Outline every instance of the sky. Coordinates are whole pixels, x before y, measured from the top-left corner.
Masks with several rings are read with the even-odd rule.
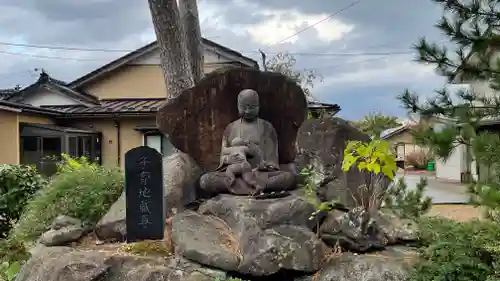
[[[267,53],[269,57],[279,52],[289,52],[295,56],[297,69],[313,69],[324,78],[317,80],[312,91],[314,97],[323,102],[338,104],[342,109],[338,116],[354,121],[373,111],[404,118],[406,113],[396,98],[406,87],[424,97],[433,95],[433,90],[444,87],[445,79],[436,75],[433,67],[414,62],[415,55],[412,47],[423,35],[432,42],[443,43],[445,39],[434,26],[442,13],[441,7],[430,0],[365,0],[287,40],[283,40],[337,12],[357,1],[351,0],[315,0],[309,1],[288,0],[199,0],[199,12],[202,36],[260,61],[259,48]],[[147,0],[21,0],[0,0],[0,84],[0,89],[34,82],[38,77],[37,69],[43,69],[53,77],[68,82],[81,76],[104,64],[156,39]],[[83,49],[101,49],[105,51],[84,51],[36,48],[12,46],[7,43],[53,46]],[[372,55],[381,52],[391,55]]]

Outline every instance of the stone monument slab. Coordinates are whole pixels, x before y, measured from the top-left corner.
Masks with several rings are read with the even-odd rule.
[[[127,232],[126,239],[128,243],[132,242],[146,240],[158,240],[164,238],[165,216],[164,209],[162,156],[156,149],[145,146],[141,146],[129,150],[125,155],[125,181],[126,203],[126,224]]]

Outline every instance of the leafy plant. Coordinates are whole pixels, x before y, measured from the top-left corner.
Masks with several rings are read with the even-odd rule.
[[[21,263],[16,261],[16,262],[11,263],[7,262],[3,262],[0,266],[0,280],[5,281],[10,281],[14,280],[15,276],[17,275],[21,268]]]
[[[49,226],[53,219],[59,215],[65,215],[77,218],[88,224],[94,224],[108,211],[110,206],[115,202],[121,193],[123,188],[123,175],[121,171],[116,168],[108,168],[90,163],[84,158],[73,159],[66,155],[63,155],[63,160],[58,167],[58,171],[51,179],[48,185],[37,193],[35,197],[29,202],[18,223],[13,232],[14,236],[23,239],[34,239],[44,231]]]
[[[337,200],[333,200],[322,202],[318,199],[317,193],[319,186],[318,181],[319,183],[318,175],[313,166],[309,165],[300,170],[300,174],[303,178],[304,182],[301,186],[303,190],[306,200],[314,206],[316,210],[311,214],[311,220],[315,218],[319,214],[323,212],[328,212],[333,209],[338,202]],[[316,221],[319,223],[319,220]]]
[[[473,281],[488,281],[499,280],[497,261],[498,263],[497,253],[500,237],[500,225],[486,221],[481,221],[459,222],[441,218],[422,218],[420,221],[420,242],[422,247],[422,256],[411,275],[408,281],[450,280]]]
[[[378,139],[374,139],[368,143],[357,141],[349,141],[344,152],[344,158],[342,164],[342,168],[344,172],[348,172],[353,167],[368,174],[365,178],[365,184],[358,189],[362,194],[359,196],[353,196],[356,200],[358,205],[363,207],[367,210],[374,211],[380,207],[384,195],[386,191],[387,180],[393,181],[397,170],[396,159],[388,142]]]
[[[36,168],[26,165],[18,165],[2,164],[0,167],[0,238],[6,238],[13,225],[19,218],[28,200],[40,189],[47,184],[47,180],[37,172]]]
[[[404,177],[400,177],[397,182],[390,185],[384,197],[384,203],[385,207],[392,209],[401,217],[414,218],[418,218],[430,210],[432,206],[432,198],[424,195],[425,190],[427,186],[427,178],[421,177],[419,182],[414,190],[408,190]]]
[[[309,98],[313,98],[312,94],[312,90],[316,81],[322,82],[323,78],[316,70],[312,69],[296,69],[296,62],[297,64],[296,58],[291,54],[286,52],[284,53],[279,53],[274,56],[266,62],[266,69],[269,71],[280,73],[288,77],[301,86],[303,90],[305,95]]]

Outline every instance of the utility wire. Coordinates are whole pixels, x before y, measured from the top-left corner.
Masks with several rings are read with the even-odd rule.
[[[10,55],[28,57],[38,58],[45,59],[67,60],[84,61],[102,61],[106,59],[88,58],[66,57],[54,56],[50,56],[40,55],[25,53],[12,52],[0,50],[0,54]]]
[[[124,49],[116,49],[96,48],[92,48],[72,47],[58,46],[44,45],[28,44],[18,43],[4,42],[0,42],[0,45],[15,47],[19,47],[36,48],[40,49],[59,50],[78,51],[99,52],[130,52],[134,50]]]
[[[63,46],[55,46],[43,45],[29,44],[6,42],[0,42],[0,45],[16,47],[21,47],[41,49],[58,50],[76,51],[95,52],[104,52],[108,53],[121,52],[132,52],[136,50],[132,49],[118,49],[96,48],[69,47]],[[372,55],[387,55],[408,54],[413,52],[407,51],[387,51],[383,52],[371,52],[349,53],[318,53],[298,52],[290,53],[298,56],[349,56]],[[261,54],[261,51],[246,51],[242,53],[253,54]],[[11,53],[17,55],[24,53],[20,53],[6,52],[7,53]],[[272,54],[277,54],[275,53],[269,53]]]
[[[405,55],[412,54],[412,51],[389,51],[385,52],[369,52],[347,53],[306,53],[296,52],[298,53],[291,52],[287,52],[290,54],[296,56],[319,57],[351,57],[374,56],[382,56],[401,55]],[[27,53],[15,52],[6,51],[0,50],[0,54],[29,57],[44,59],[63,60],[86,61],[106,61],[111,59],[109,58],[99,58],[77,57],[53,56],[40,55]],[[260,54],[260,52],[245,52],[242,54]],[[269,53],[272,54],[278,54],[276,53]]]

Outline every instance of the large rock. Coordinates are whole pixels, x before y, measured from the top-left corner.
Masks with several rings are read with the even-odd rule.
[[[80,226],[66,226],[68,227],[63,227],[57,230],[51,229],[41,235],[40,239],[40,243],[41,243],[47,246],[60,246],[65,245],[71,242],[74,242],[81,238],[84,234],[84,229]]]
[[[218,279],[223,281],[227,275],[222,271],[206,268],[181,258],[148,257],[129,255],[115,249],[76,250],[68,247],[48,247],[41,250],[31,257],[23,267],[15,281],[114,281],[154,281],[158,280],[179,281],[212,281]]]
[[[334,246],[338,243],[342,248],[353,251],[360,252],[364,252],[370,250],[378,250],[382,249],[388,244],[388,240],[385,234],[376,221],[363,207],[357,207],[347,212],[344,212],[335,210],[329,213],[320,228],[320,233],[323,240],[329,245]]]
[[[227,125],[238,118],[237,103],[237,96],[241,90],[249,88],[258,91],[260,99],[260,117],[268,121],[273,125],[277,132],[279,144],[280,163],[288,163],[293,162],[296,152],[294,142],[299,128],[307,116],[307,102],[304,94],[300,86],[285,75],[269,72],[263,72],[257,69],[236,68],[218,70],[206,75],[196,86],[181,93],[179,97],[170,100],[158,111],[157,123],[163,133],[168,135],[171,142],[178,149],[188,154],[206,171],[214,170],[219,165],[219,156],[224,130]]]
[[[296,281],[399,281],[406,280],[413,265],[418,260],[418,254],[414,249],[403,247],[393,247],[381,252],[370,254],[361,254],[343,253],[339,258],[333,258],[327,266],[312,276],[296,279]]]
[[[186,209],[186,206],[196,201],[196,182],[202,174],[202,171],[190,156],[185,153],[178,151],[163,158],[163,172],[164,192],[165,196],[164,201],[165,203],[166,217],[169,217]]]
[[[303,168],[308,165],[312,165],[317,173],[317,181],[322,183],[319,193],[320,198],[325,201],[337,200],[348,208],[352,208],[361,204],[361,200],[362,196],[359,191],[359,187],[364,184],[368,174],[360,172],[355,168],[345,173],[341,170],[345,147],[348,141],[356,140],[370,142],[370,137],[353,127],[345,121],[339,118],[324,118],[322,119],[311,119],[304,122],[298,131],[297,138],[297,146],[298,152],[296,160],[299,167]]]
[[[418,237],[419,230],[418,225],[414,220],[402,218],[393,211],[385,208],[378,211],[374,218],[380,228],[385,234],[388,240],[388,244],[400,244],[417,241]]]
[[[124,191],[117,200],[111,207],[107,213],[101,219],[96,226],[95,232],[98,238],[102,240],[111,240],[124,241],[126,238],[126,202],[125,193]]]
[[[42,234],[39,240],[40,243],[47,246],[63,246],[76,241],[82,237],[86,232],[82,225],[82,223],[80,220],[67,216],[61,215],[56,217],[52,223],[51,227],[49,230]]]
[[[241,259],[241,255],[238,242],[225,222],[216,217],[210,216],[205,216],[191,211],[187,211],[177,215],[172,218],[172,241],[176,248],[176,252],[189,259],[205,265],[222,269],[228,271],[237,271]]]
[[[300,197],[293,195],[278,199],[257,199],[227,195],[219,195],[200,206],[199,212],[204,214],[218,217],[225,221],[232,231],[234,238],[238,243],[242,258],[237,270],[240,273],[258,276],[270,275],[284,269],[308,272],[313,272],[320,269],[329,248],[312,232],[315,222],[310,220],[311,214],[314,210],[313,206]]]

